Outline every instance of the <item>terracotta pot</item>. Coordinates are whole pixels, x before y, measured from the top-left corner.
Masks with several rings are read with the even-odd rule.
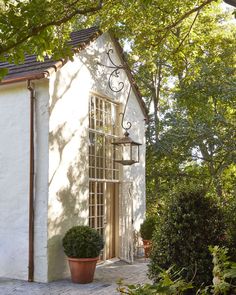
[[[148,258],[150,253],[152,244],[151,240],[143,240],[144,249],[145,257],[146,258]]]
[[[68,259],[71,275],[72,282],[75,283],[86,284],[92,282],[94,277],[94,274],[98,257],[94,258],[69,258],[68,256]]]

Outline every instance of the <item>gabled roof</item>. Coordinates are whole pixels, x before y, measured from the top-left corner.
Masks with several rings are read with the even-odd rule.
[[[37,61],[36,55],[26,55],[24,63],[16,65],[14,64],[10,64],[7,62],[0,62],[0,68],[8,68],[9,72],[8,73],[1,82],[3,84],[9,83],[31,79],[38,79],[43,78],[48,76],[52,70],[55,70],[62,65],[66,61],[60,60],[62,61],[55,61],[51,59],[47,58],[42,62]],[[93,28],[85,29],[71,33],[71,40],[67,43],[78,50],[82,49],[95,39],[101,34],[97,27],[91,27]]]
[[[51,73],[55,71],[66,63],[68,59],[62,59],[57,61],[47,58],[42,62],[37,61],[37,55],[26,55],[24,63],[16,65],[5,62],[0,62],[0,68],[8,68],[8,73],[0,83],[0,84],[6,84],[13,83],[21,81],[30,80],[40,79],[48,77]],[[90,27],[92,28],[85,29],[75,32],[71,33],[71,40],[68,42],[76,52],[78,52],[83,49],[96,39],[101,35],[101,31],[96,27]],[[137,85],[134,80],[133,76],[129,67],[125,60],[122,48],[116,38],[113,37],[111,33],[110,34],[111,38],[124,67],[128,78],[132,86],[134,92],[138,99],[139,104],[141,108],[146,119],[148,113],[145,104],[142,99],[142,96],[139,90]]]

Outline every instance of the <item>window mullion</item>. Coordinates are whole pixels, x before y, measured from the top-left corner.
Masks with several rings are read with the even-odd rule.
[[[117,180],[118,176],[116,164],[114,162],[114,149],[111,143],[114,137],[116,137],[117,129],[115,125],[114,119],[118,110],[117,106],[110,101],[106,100],[99,96],[91,95],[90,104],[89,103],[90,111],[90,118],[89,116],[90,127],[89,132],[94,133],[94,147],[93,151],[94,155],[94,173],[90,174],[91,179],[106,180]],[[94,120],[94,123],[91,121]],[[92,160],[92,154],[91,157]]]

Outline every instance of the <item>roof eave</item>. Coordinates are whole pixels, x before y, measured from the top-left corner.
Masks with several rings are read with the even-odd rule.
[[[28,80],[37,80],[45,78],[47,78],[53,73],[57,71],[65,64],[66,64],[69,59],[67,57],[66,59],[62,59],[56,62],[55,63],[54,65],[45,70],[45,69],[41,72],[36,73],[17,77],[13,77],[0,81],[0,85],[2,85],[20,82]],[[76,53],[78,53],[84,49],[88,46],[99,37],[102,33],[102,31],[101,30],[97,30],[90,38],[88,41],[81,44],[78,47],[74,48],[73,47],[73,52]]]
[[[138,99],[137,99],[145,118],[145,120],[148,120],[148,111],[144,102],[142,98],[142,95],[134,79],[133,75],[129,66],[125,59],[124,52],[119,42],[116,37],[115,37],[111,31],[109,31],[109,34],[117,52],[118,56],[119,57],[121,61],[130,83],[132,87],[132,89]]]
[[[0,85],[4,85],[13,83],[22,82],[28,80],[37,80],[41,79],[46,78],[50,75],[49,74],[47,71],[43,71],[45,72],[42,72],[35,74],[26,75],[17,77],[13,77],[5,80],[2,80],[0,83]]]

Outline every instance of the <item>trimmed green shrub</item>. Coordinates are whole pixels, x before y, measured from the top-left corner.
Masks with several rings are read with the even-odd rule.
[[[142,239],[147,240],[151,240],[152,238],[153,233],[155,229],[156,220],[155,217],[151,216],[148,216],[141,225],[140,228],[140,234],[142,238]]]
[[[203,283],[208,284],[212,281],[211,262],[211,256],[208,250],[208,246],[213,245],[222,245],[222,240],[224,240],[225,227],[223,213],[214,200],[206,195],[204,191],[200,189],[194,189],[190,187],[186,187],[171,196],[165,208],[164,208],[153,237],[153,244],[150,257],[149,272],[150,278],[157,282],[160,268],[168,269],[171,265],[175,265],[179,269],[184,269],[182,275],[186,281],[193,281],[197,287]]]
[[[99,256],[100,252],[103,248],[104,244],[102,236],[94,229],[93,229],[88,226],[75,226],[73,227],[67,231],[63,239],[63,243],[64,251],[67,256],[71,258],[94,258]]]

